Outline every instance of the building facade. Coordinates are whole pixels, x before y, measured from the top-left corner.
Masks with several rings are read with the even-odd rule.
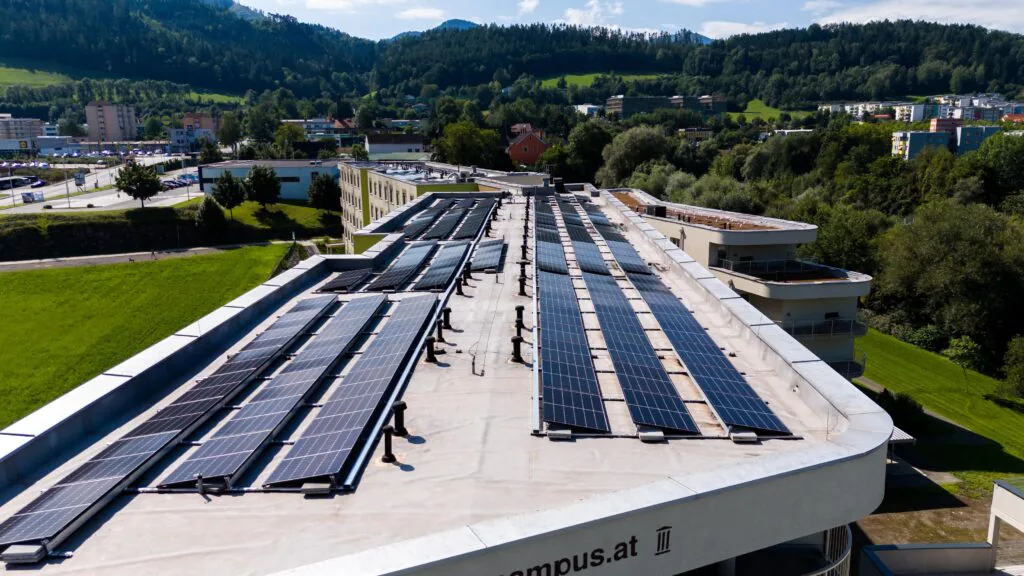
[[[272,168],[281,184],[281,199],[307,201],[309,188],[313,180],[321,174],[329,174],[337,181],[339,174],[337,161],[301,160],[268,160],[246,161],[228,161],[199,166],[200,190],[206,194],[212,194],[216,180],[225,173],[230,173],[237,178],[243,179],[247,177],[254,166],[260,165]]]
[[[417,134],[369,134],[365,136],[365,146],[368,154],[375,155],[401,153],[421,153],[425,151],[424,141],[422,136]]]
[[[169,130],[169,147],[171,152],[180,153],[194,152],[198,150],[203,140],[208,140],[216,145],[217,139],[216,133],[212,130],[203,128],[198,128],[191,125],[187,125],[183,128],[173,128]]]
[[[15,118],[10,114],[0,114],[0,140],[30,140],[38,136],[44,135],[43,123],[41,120],[33,118]]]
[[[213,134],[215,139],[220,129],[220,117],[211,115],[207,113],[197,112],[191,112],[185,114],[182,121],[183,126],[187,128],[190,126],[197,130],[201,129]]]
[[[892,155],[908,160],[913,159],[926,149],[931,148],[948,148],[950,140],[950,133],[943,131],[938,132],[920,131],[907,131],[903,132],[893,132],[892,137]]]
[[[979,149],[981,145],[985,140],[1001,131],[1001,127],[997,126],[962,126],[956,128],[957,146],[957,154],[962,155]]]
[[[120,142],[136,140],[139,125],[134,106],[123,104],[115,104],[108,102],[91,102],[86,107],[86,114],[89,139],[94,141],[111,142]]]
[[[672,103],[669,98],[644,96],[642,97],[629,97],[622,95],[613,96],[607,100],[605,108],[606,114],[615,116],[621,119],[625,119],[637,114],[646,113],[650,113],[662,109],[671,109],[675,107]]]
[[[541,156],[549,147],[539,134],[531,132],[521,134],[513,139],[510,143],[506,151],[512,161],[517,165],[532,166],[536,165],[539,161]]]

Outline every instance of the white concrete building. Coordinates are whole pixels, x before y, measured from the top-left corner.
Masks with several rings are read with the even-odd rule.
[[[176,153],[182,153],[193,152],[198,150],[203,140],[207,140],[215,144],[217,143],[217,135],[213,130],[200,128],[189,125],[184,128],[174,128],[170,129],[168,134],[170,151]]]
[[[311,119],[285,119],[281,121],[284,124],[296,125],[302,128],[307,135],[327,133],[333,129],[334,125],[334,121],[326,118],[315,118]]]
[[[425,151],[424,139],[422,135],[417,134],[391,133],[389,134],[367,134],[365,137],[365,147],[368,154],[372,156],[377,156],[386,154],[405,153],[421,153]]]
[[[815,241],[818,227],[802,223],[664,202],[638,190],[615,190],[617,198],[632,205],[636,211],[644,213],[645,220],[700,264],[823,360],[841,365],[854,360],[854,339],[866,330],[856,319],[858,299],[870,293],[872,278],[867,275],[826,266],[798,258],[797,247]]]
[[[583,104],[581,105],[577,105],[573,107],[579,114],[589,117],[594,117],[598,115],[604,107],[590,104]]]
[[[495,192],[419,196],[374,224],[377,241],[361,255],[314,256],[0,432],[0,484],[12,495],[0,507],[0,539],[7,563],[38,561],[41,555],[73,551],[73,556],[37,565],[38,573],[179,575],[207,573],[304,575],[585,576],[763,575],[765,565],[786,576],[850,574],[851,523],[871,513],[883,498],[886,448],[894,427],[888,415],[783,329],[610,193],[572,185],[592,202],[585,209],[570,196],[524,198],[522,191],[551,193],[549,187],[509,185]],[[612,355],[613,342],[601,321],[602,292],[592,291],[562,209],[613,230],[615,247],[592,229],[590,254],[609,268],[602,282],[632,306],[648,352],[658,351],[650,373],[666,374],[661,394],[684,398],[695,434],[639,425],[624,392],[631,383]],[[789,433],[766,434],[727,424],[713,389],[696,378],[697,359],[677,351],[667,329],[620,266],[626,246],[649,271],[644,277],[685,309],[756,398],[750,408],[774,413]],[[400,260],[409,267],[416,240],[404,238],[408,225],[426,217],[457,225],[458,211],[503,199],[451,267],[454,280],[484,239],[510,239],[507,262],[432,292],[414,291],[425,263],[383,295],[371,288]],[[95,466],[141,444],[167,447],[125,472],[124,481],[101,485],[104,500],[68,503],[75,514],[67,528],[40,527],[25,519],[51,510],[25,507],[60,483],[113,470]],[[608,434],[557,425],[558,408],[577,399],[558,395],[557,348],[561,329],[580,331],[578,374],[590,367],[596,392],[586,409],[607,414]],[[226,384],[212,374],[229,362],[246,362],[266,346],[244,348],[278,326],[277,319],[298,308],[320,310],[318,319],[288,322],[295,334],[263,377],[258,370],[242,384]],[[330,347],[338,356],[299,393],[278,386],[281,373],[302,374],[294,365],[325,350],[321,339],[341,337],[334,319],[372,301],[369,320],[351,324],[351,337]],[[227,476],[185,475],[187,482],[165,485],[180,466],[216,444],[215,438],[238,438],[234,449],[247,462]],[[282,423],[255,445],[236,425],[269,395]],[[286,462],[295,462],[297,474],[336,461],[339,473],[277,485],[274,474]],[[189,405],[215,400],[186,431],[158,432],[153,423],[189,416]],[[368,271],[327,303],[317,290],[355,270]],[[319,434],[333,414],[362,423],[348,436]],[[566,267],[556,290],[542,263],[551,248]],[[539,201],[554,209],[558,224],[538,219]],[[335,442],[357,436],[355,447],[339,457]],[[520,251],[527,252],[523,285],[517,281]],[[297,463],[300,444],[314,449],[311,460]],[[459,246],[442,238],[440,251]],[[518,324],[531,342],[515,337]],[[563,304],[564,314],[544,316]]]
[[[925,120],[925,115],[926,105],[922,104],[904,104],[895,107],[895,120],[903,122],[917,122]]]
[[[214,184],[223,173],[228,172],[239,178],[246,178],[253,167],[257,165],[270,167],[274,170],[281,184],[281,199],[308,201],[308,190],[314,178],[320,174],[327,173],[337,180],[340,174],[337,160],[243,160],[241,161],[228,161],[199,166],[200,189],[207,194],[212,194]]]

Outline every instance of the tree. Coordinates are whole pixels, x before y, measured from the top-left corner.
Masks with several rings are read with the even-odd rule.
[[[645,126],[638,126],[616,136],[610,145],[606,147],[603,153],[604,164],[595,176],[600,186],[611,187],[619,186],[625,179],[629,178],[637,167],[645,162],[654,160],[663,159],[670,150],[669,142],[660,129]]]
[[[351,155],[353,159],[363,161],[369,161],[369,156],[367,151],[363,144],[357,143],[352,146],[351,151]]]
[[[305,99],[298,102],[297,106],[297,110],[300,116],[304,120],[308,120],[315,115],[315,108],[312,102]]]
[[[220,142],[230,147],[237,153],[237,145],[240,141],[242,137],[242,128],[236,116],[231,113],[226,113],[221,118],[220,127],[217,135]]]
[[[613,141],[614,134],[610,123],[602,119],[591,119],[575,127],[570,131],[567,148],[570,163],[573,168],[575,179],[588,182],[592,182],[597,171],[603,163],[602,151]]]
[[[154,115],[150,115],[146,120],[144,124],[144,129],[145,137],[150,140],[156,140],[161,138],[164,133],[164,125],[161,119]]]
[[[262,103],[254,107],[248,109],[246,113],[246,129],[248,134],[254,141],[263,143],[272,141],[279,124],[279,117],[277,112],[270,103]]]
[[[85,137],[87,133],[84,127],[76,121],[68,118],[62,118],[58,124],[58,133],[63,136],[79,137]]]
[[[197,225],[202,232],[203,237],[209,240],[218,240],[222,237],[226,227],[226,222],[223,216],[223,211],[220,205],[210,196],[206,196],[196,212],[195,219]]]
[[[543,169],[547,169],[552,176],[566,178],[571,178],[569,162],[569,154],[565,147],[560,144],[556,143],[544,151],[540,157],[538,163],[538,168]]]
[[[283,151],[294,149],[294,144],[306,141],[305,130],[300,126],[293,123],[282,123],[277,128],[275,135],[274,142],[277,147]]]
[[[1005,377],[1005,382],[1008,393],[1018,397],[1024,397],[1024,336],[1018,335],[1011,340],[1008,346],[1004,359],[1003,370]]]
[[[475,101],[470,100],[464,104],[463,109],[462,119],[470,122],[477,126],[482,126],[484,123],[484,117],[479,107]]]
[[[445,127],[443,134],[436,144],[435,154],[440,161],[461,165],[475,165],[493,167],[503,166],[509,163],[508,157],[504,153],[504,148],[497,132],[479,128],[467,121],[460,121]]]
[[[341,119],[345,119],[354,117],[355,112],[351,103],[347,100],[339,100],[337,103],[336,118]]]
[[[979,346],[968,335],[950,339],[949,347],[943,351],[943,355],[950,359],[951,361],[962,369],[965,381],[965,388],[968,388],[968,370],[973,370],[979,368],[981,355]]]
[[[269,167],[258,165],[252,168],[246,179],[246,188],[248,200],[259,203],[265,211],[269,204],[274,204],[279,200],[281,187],[280,182],[274,170]]]
[[[213,197],[219,205],[229,210],[232,221],[233,219],[233,208],[239,206],[246,198],[245,182],[242,180],[233,176],[230,172],[224,171],[214,184],[213,189]]]
[[[328,174],[318,174],[312,181],[308,191],[308,195],[310,203],[313,207],[326,211],[337,211],[341,209],[340,201],[341,197],[341,192],[338,182]]]
[[[359,108],[355,117],[357,127],[362,130],[372,129],[377,118],[378,111],[375,104],[371,102],[364,102]]]
[[[140,201],[142,206],[145,207],[145,201],[159,193],[162,189],[162,185],[154,167],[140,164],[130,161],[120,169],[115,179],[115,186],[132,198]]]
[[[200,141],[200,164],[210,164],[223,161],[223,157],[219,148],[214,142],[206,138],[202,138]]]

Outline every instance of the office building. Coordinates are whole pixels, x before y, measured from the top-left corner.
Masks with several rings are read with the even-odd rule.
[[[43,131],[42,135],[51,137],[59,135],[59,125],[56,123],[45,123],[43,126]]]
[[[662,109],[671,109],[676,107],[671,102],[669,98],[663,97],[639,96],[629,96],[617,95],[609,98],[606,103],[605,107],[605,111],[608,116],[614,116],[620,119],[626,119],[636,114],[649,113]]]
[[[115,104],[107,102],[91,102],[86,107],[86,115],[89,139],[93,141],[108,142],[123,142],[137,140],[138,122],[134,106],[123,104]]]
[[[373,156],[399,153],[424,153],[425,147],[423,136],[418,134],[391,133],[389,134],[367,134],[364,139],[367,152],[373,160]]]
[[[220,117],[201,112],[190,112],[183,115],[182,123],[185,128],[190,126],[197,130],[204,130],[215,135],[219,133],[220,127]]]
[[[822,265],[799,257],[797,247],[813,242],[817,234],[817,226],[802,223],[697,207],[661,201],[640,190],[625,189],[613,191],[614,197],[629,206],[677,247],[756,308],[769,319],[820,358],[845,370],[854,359],[854,339],[866,330],[857,320],[858,299],[870,293],[872,278],[867,275]]]
[[[200,190],[207,194],[212,194],[216,180],[227,171],[239,179],[246,178],[253,167],[259,165],[273,169],[281,185],[281,199],[308,201],[308,191],[312,182],[318,175],[327,173],[337,180],[339,172],[337,160],[234,160],[199,166]]]
[[[875,510],[883,498],[887,447],[894,430],[889,416],[828,365],[610,193],[584,185],[565,186],[581,196],[534,184],[533,175],[483,174],[477,182],[503,186],[499,191],[425,194],[371,224],[362,253],[309,258],[5,429],[0,437],[0,481],[11,495],[0,508],[0,558],[10,564],[35,562],[73,547],[74,555],[43,567],[91,573],[200,574],[215,570],[244,574],[481,576],[764,575],[766,565],[795,574],[849,574],[853,540],[849,525]]]
[[[194,125],[186,125],[182,128],[173,128],[168,131],[170,152],[179,153],[184,153],[195,152],[199,150],[204,140],[217,144],[217,134],[213,130],[195,127]]]
[[[0,114],[0,140],[31,140],[36,137],[43,135],[43,121],[33,118],[15,118],[10,114]]]
[[[589,117],[594,117],[599,116],[603,109],[601,106],[589,104],[585,104],[581,105],[577,105],[573,107],[579,114]]]

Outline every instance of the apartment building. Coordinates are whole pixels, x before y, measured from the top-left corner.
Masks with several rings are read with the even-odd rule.
[[[799,257],[797,253],[798,246],[815,241],[818,227],[809,224],[678,204],[660,201],[639,189],[611,190],[614,197],[628,206],[690,257],[823,360],[833,363],[848,363],[854,360],[854,338],[866,330],[856,319],[858,299],[869,294],[872,280],[868,275],[822,265]]]
[[[216,136],[220,129],[220,117],[206,113],[198,112],[185,113],[183,117],[182,123],[185,128],[192,127],[196,130],[204,130]]]
[[[622,95],[617,95],[609,98],[606,103],[605,110],[607,115],[613,115],[621,119],[625,119],[637,114],[646,113],[650,113],[660,109],[671,109],[676,107],[669,98],[664,97],[642,96],[629,97]]]
[[[948,148],[950,140],[950,134],[945,131],[932,132],[928,131],[902,131],[892,133],[892,155],[908,160],[915,158],[927,148]]]
[[[36,137],[44,135],[43,123],[41,120],[33,118],[15,118],[10,114],[0,114],[0,140],[31,140]]]
[[[1001,127],[997,126],[961,126],[956,128],[957,155],[962,155],[979,149],[981,145],[985,140],[1001,131]]]
[[[108,102],[91,102],[86,107],[86,115],[89,139],[93,141],[112,142],[119,142],[136,140],[139,125],[136,115],[136,111],[134,105],[116,104]]]

